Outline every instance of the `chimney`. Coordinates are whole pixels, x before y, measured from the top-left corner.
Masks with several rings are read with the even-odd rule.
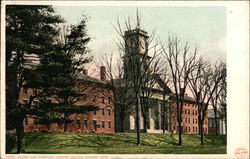
[[[87,69],[83,69],[82,72],[84,75],[88,75],[88,70]]]
[[[105,66],[100,66],[100,80],[105,81],[106,79],[106,70]]]
[[[184,93],[184,88],[180,88],[180,95],[183,96],[184,96],[185,92]]]

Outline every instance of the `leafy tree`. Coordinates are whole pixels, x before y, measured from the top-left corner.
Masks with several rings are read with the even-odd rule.
[[[58,41],[58,47],[55,47],[55,50],[44,54],[41,58],[41,64],[34,72],[34,77],[30,78],[28,84],[27,82],[28,87],[33,87],[42,90],[43,94],[40,98],[42,102],[40,103],[41,107],[37,109],[43,109],[41,114],[35,114],[39,116],[38,123],[44,123],[49,126],[52,123],[64,124],[64,131],[67,131],[67,125],[73,120],[70,120],[70,115],[77,113],[84,113],[90,111],[97,110],[97,107],[90,105],[79,105],[79,102],[83,96],[83,92],[81,92],[77,87],[82,84],[78,79],[79,72],[81,71],[86,63],[91,61],[92,57],[88,55],[89,51],[86,45],[90,40],[86,32],[86,18],[84,17],[80,24],[75,26],[71,26],[71,32],[66,36],[64,41]]]
[[[7,5],[6,8],[6,73],[7,71],[6,78],[6,112],[7,122],[12,124],[16,127],[17,141],[17,153],[24,153],[25,151],[24,129],[23,125],[23,121],[25,117],[29,112],[29,107],[26,106],[32,102],[30,100],[28,104],[24,104],[19,100],[20,92],[23,87],[25,83],[25,72],[29,72],[32,67],[30,63],[30,59],[34,56],[39,56],[43,54],[52,50],[54,46],[54,37],[58,35],[57,25],[64,21],[60,16],[56,15],[54,9],[50,6],[37,6],[15,5]]]

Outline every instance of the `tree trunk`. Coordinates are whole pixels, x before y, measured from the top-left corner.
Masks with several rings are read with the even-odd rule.
[[[165,133],[165,116],[163,111],[162,120],[162,124],[163,122],[162,126],[163,134]]]
[[[143,119],[143,132],[146,133],[147,133],[147,112],[146,111],[148,110],[146,110],[148,107],[148,101],[149,103],[148,99],[144,100],[140,98],[141,104],[141,112]]]
[[[203,134],[203,121],[199,121],[199,127],[200,141],[201,145],[205,144],[204,143]]]
[[[215,119],[215,134],[218,135],[218,126],[217,113],[216,109],[214,109]]]
[[[225,135],[227,135],[227,114],[225,112]]]
[[[177,114],[178,128],[179,131],[178,132],[179,140],[178,145],[182,145],[182,139],[181,124],[181,117],[182,117],[180,113],[180,109],[179,102],[177,102]]]
[[[16,123],[16,127],[17,143],[17,152],[18,154],[25,153],[25,143],[24,132],[23,119],[19,119]]]
[[[50,129],[50,125],[52,124],[48,123],[47,126],[48,132]]]
[[[136,93],[136,122],[137,136],[137,146],[140,146],[141,145],[140,136],[140,132],[139,117],[139,108],[141,103],[140,102],[140,94],[138,93]]]
[[[179,143],[177,144],[182,145],[182,133],[181,124],[182,123],[178,122],[179,132],[178,131],[179,135]]]
[[[68,131],[67,130],[68,121],[67,120],[67,114],[65,114],[64,117],[64,132]]]
[[[203,123],[201,126],[201,135],[200,133],[201,141],[201,145],[204,145],[203,132]]]
[[[201,145],[204,145],[203,132],[202,130],[201,135]]]
[[[125,127],[124,122],[124,117],[123,113],[120,113],[120,120],[121,128],[121,132],[125,132],[125,130],[124,125]]]
[[[143,117],[144,123],[143,121],[144,129],[144,133],[147,133],[147,124],[148,120],[147,122],[147,116],[145,115],[143,115]]]
[[[64,123],[64,132],[67,132],[67,125],[68,125],[66,121]]]
[[[163,135],[165,132],[165,111],[166,105],[165,96],[166,92],[165,94],[165,90],[164,88],[163,99],[163,105],[161,110],[162,122],[163,123],[162,125]]]

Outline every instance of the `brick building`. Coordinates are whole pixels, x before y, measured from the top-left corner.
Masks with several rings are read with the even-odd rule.
[[[100,108],[98,111],[90,112],[83,114],[74,114],[69,117],[74,122],[69,123],[67,129],[68,132],[84,132],[107,133],[114,133],[114,106],[112,102],[111,98],[113,98],[112,93],[106,81],[105,71],[105,67],[101,66],[100,69],[100,79],[93,78],[87,75],[87,70],[84,70],[82,74],[81,72],[78,76],[79,83],[77,86],[78,90],[84,94],[80,101],[77,102],[76,105],[94,105]],[[63,132],[63,124],[60,125],[56,124],[51,124],[49,129],[44,125],[39,124],[35,124],[36,116],[27,116],[24,122],[24,128],[26,132],[38,131],[59,132]],[[30,95],[34,94],[38,90],[26,89],[22,89],[20,96],[19,102],[24,103],[28,102]],[[35,100],[32,104],[38,104],[39,101]],[[52,101],[53,103],[53,98]]]
[[[199,134],[198,119],[198,107],[194,99],[186,95],[184,95],[184,104],[182,114],[182,124],[183,134]],[[170,117],[171,123],[171,130],[169,130],[173,133],[178,133],[178,126],[176,105],[174,104],[170,106],[170,113],[171,119]],[[208,134],[208,122],[207,113],[204,122],[204,134]],[[173,100],[174,100],[173,98],[174,94],[171,94]]]

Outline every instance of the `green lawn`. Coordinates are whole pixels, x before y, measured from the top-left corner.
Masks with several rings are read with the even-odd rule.
[[[178,135],[164,134],[141,134],[142,145],[139,147],[136,146],[136,134],[110,134],[78,133],[25,133],[26,153],[33,153],[50,154],[54,153],[59,154],[137,154],[190,154],[226,154],[226,136],[224,135],[214,136],[216,135],[204,135],[204,144],[202,147],[200,144],[200,137],[197,135],[183,135],[183,146],[177,146],[178,139]],[[6,153],[16,153],[15,140],[15,134],[8,134],[6,137]]]

